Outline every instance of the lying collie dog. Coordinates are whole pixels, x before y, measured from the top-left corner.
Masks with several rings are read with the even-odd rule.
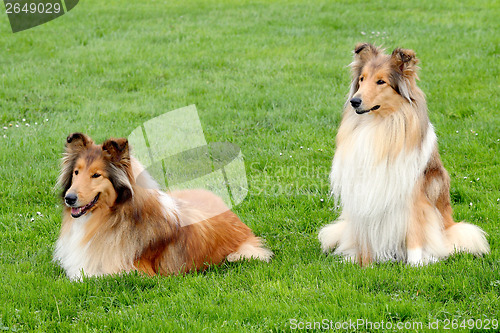
[[[273,253],[261,245],[261,240],[213,193],[201,190],[183,191],[166,193],[154,188],[156,184],[138,161],[129,155],[127,139],[110,139],[97,146],[86,134],[74,133],[68,137],[59,180],[65,205],[61,230],[53,258],[59,262],[71,279],[81,279],[82,275],[95,276],[138,270],[150,275],[163,275],[176,274],[205,269],[212,264],[219,264],[224,260],[233,261],[243,258],[255,258],[268,262]],[[147,176],[141,181],[150,186],[142,187],[136,180],[140,173]]]
[[[483,230],[472,224],[453,222],[449,195],[450,179],[440,159],[434,129],[428,118],[425,96],[416,84],[418,60],[412,50],[396,49],[388,56],[382,50],[370,44],[358,44],[354,51],[354,60],[352,64],[352,84],[336,139],[336,148],[330,176],[332,193],[343,210],[337,221],[322,228],[318,235],[324,252],[334,249],[334,253],[365,266],[375,261],[401,261],[413,265],[422,265],[444,258],[456,251],[464,251],[479,255],[489,253],[489,246]]]

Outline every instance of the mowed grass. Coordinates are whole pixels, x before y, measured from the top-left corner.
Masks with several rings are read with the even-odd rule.
[[[498,320],[500,309],[500,202],[499,34],[498,1],[374,1],[367,3],[355,1],[260,1],[87,1],[58,19],[28,31],[12,34],[6,16],[0,18],[0,238],[0,329],[24,331],[200,331],[292,331],[291,319],[304,322],[328,320],[335,322],[356,321],[422,323],[441,321],[441,330],[446,320]],[[137,274],[89,279],[73,284],[51,259],[60,224],[62,206],[55,184],[65,137],[73,131],[83,131],[99,142],[109,137],[123,137],[150,118],[190,104],[196,104],[208,142],[231,142],[239,146],[245,156],[249,195],[234,211],[276,252],[271,264],[256,262],[225,264],[203,273],[182,276],[149,278]],[[492,253],[480,259],[464,254],[420,269],[387,263],[363,269],[321,253],[316,231],[339,215],[328,195],[328,175],[334,151],[334,140],[350,79],[348,68],[356,41],[372,42],[392,50],[396,46],[415,49],[422,66],[420,86],[427,95],[431,119],[438,135],[442,159],[450,174],[455,220],[473,222],[487,231]],[[372,330],[361,325],[357,331]]]

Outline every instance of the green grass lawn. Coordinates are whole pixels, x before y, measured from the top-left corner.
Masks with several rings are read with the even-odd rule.
[[[293,331],[291,321],[355,321],[425,323],[451,320],[500,320],[500,194],[499,3],[495,1],[358,1],[168,1],[105,1],[87,0],[62,17],[28,31],[12,34],[6,15],[0,14],[0,330],[37,331],[176,331]],[[208,142],[231,142],[241,147],[245,160],[250,194],[234,211],[276,252],[272,263],[248,262],[223,265],[196,275],[148,278],[137,274],[84,280],[73,284],[51,260],[60,225],[62,206],[55,186],[64,140],[71,131],[83,131],[99,142],[109,137],[125,136],[150,118],[190,104],[196,104]],[[328,175],[334,151],[334,140],[349,83],[349,65],[355,42],[368,41],[392,49],[397,46],[414,49],[421,61],[420,86],[427,95],[431,118],[439,138],[441,157],[450,175],[455,219],[475,223],[486,231],[493,252],[482,259],[460,254],[428,267],[412,268],[397,264],[382,264],[363,269],[321,253],[316,231],[339,215],[328,195]]]

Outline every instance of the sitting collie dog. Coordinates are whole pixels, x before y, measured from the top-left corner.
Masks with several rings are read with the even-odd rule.
[[[318,234],[324,252],[331,250],[350,261],[366,266],[373,262],[390,261],[401,261],[413,265],[422,265],[445,258],[457,250],[481,255],[489,252],[489,246],[483,230],[472,224],[453,222],[449,195],[450,179],[440,159],[435,131],[428,117],[425,96],[416,84],[418,60],[412,50],[396,48],[391,55],[384,54],[383,50],[370,44],[359,44],[355,47],[352,68],[352,82],[348,99],[345,105],[343,116],[336,138],[336,150],[333,160],[330,178],[333,195],[343,211],[337,221],[322,228]]]
[[[166,194],[158,189],[157,185],[139,162],[129,155],[127,139],[110,139],[98,146],[86,135],[79,133],[68,135],[59,183],[63,190],[62,194],[65,204],[62,226],[53,257],[65,270],[69,278],[78,280],[84,276],[96,276],[138,270],[150,275],[160,274],[164,275],[184,273],[197,270],[203,270],[212,264],[219,264],[224,260],[233,261],[243,258],[254,258],[268,262],[272,255],[271,251],[263,247],[259,238],[213,193],[202,190],[186,190]]]

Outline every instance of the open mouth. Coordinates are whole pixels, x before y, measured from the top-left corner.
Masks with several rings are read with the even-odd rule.
[[[372,111],[378,110],[380,107],[380,105],[377,105],[368,110],[355,109],[355,112],[358,114],[362,114]]]
[[[71,215],[73,218],[77,218],[83,215],[89,211],[96,203],[98,200],[100,193],[96,195],[96,196],[90,203],[84,206],[80,207],[72,207],[71,210]]]

